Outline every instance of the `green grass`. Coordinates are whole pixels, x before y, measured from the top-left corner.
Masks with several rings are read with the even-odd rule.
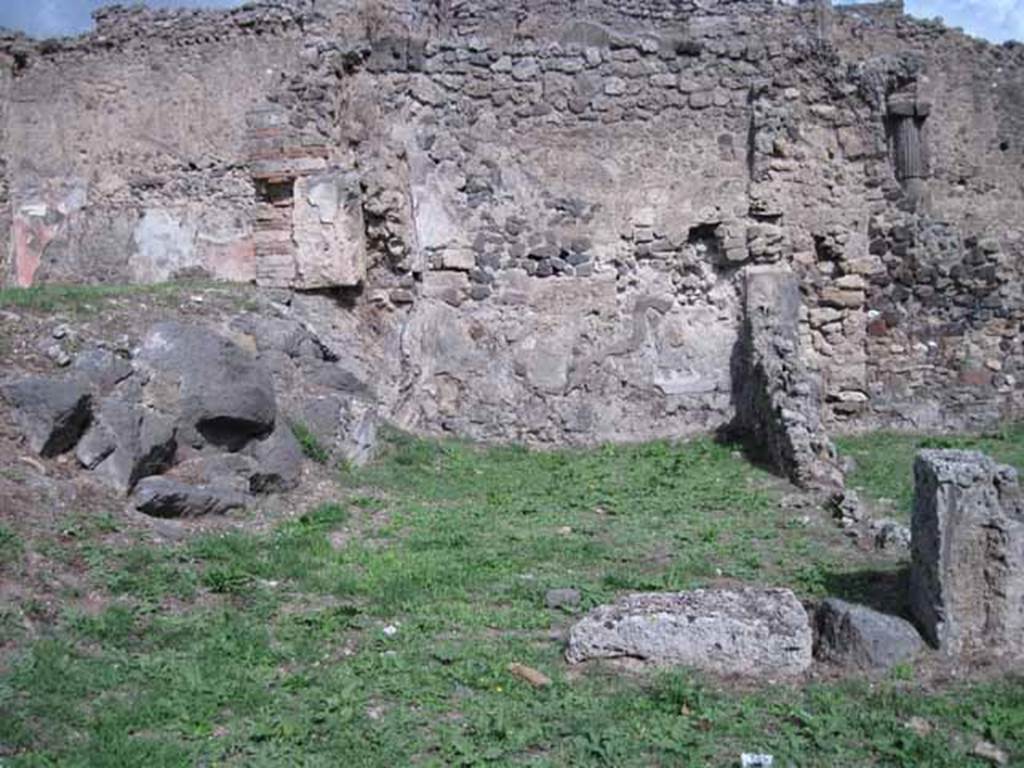
[[[292,421],[290,425],[292,432],[299,444],[304,455],[311,460],[323,465],[327,463],[330,457],[329,451],[322,445],[317,437],[304,422],[296,421]]]
[[[550,453],[424,441],[393,434],[382,458],[371,467],[346,472],[337,503],[320,505],[263,533],[236,532],[204,536],[172,546],[93,547],[90,576],[112,599],[99,616],[66,612],[54,631],[26,646],[0,678],[0,761],[5,766],[135,766],[407,766],[614,766],[737,765],[740,751],[770,751],[781,765],[979,766],[965,753],[977,738],[989,738],[1019,756],[1024,753],[1024,684],[1012,679],[992,684],[960,684],[941,693],[927,693],[909,666],[885,681],[733,689],[684,671],[627,675],[600,668],[571,671],[552,632],[574,618],[544,607],[543,594],[550,587],[577,586],[586,608],[630,589],[686,589],[722,578],[794,587],[803,597],[861,589],[880,573],[898,570],[851,548],[829,524],[797,520],[778,503],[785,489],[725,447],[706,440]],[[506,672],[512,660],[536,667],[554,679],[549,689],[535,690]],[[927,718],[936,728],[923,738],[903,726],[912,715]]]
[[[16,308],[47,312],[57,310],[86,311],[96,308],[105,301],[122,297],[145,295],[159,299],[177,299],[184,292],[207,289],[215,286],[222,287],[228,284],[205,280],[183,280],[163,283],[149,284],[43,284],[26,288],[0,288],[0,308]]]
[[[913,502],[913,462],[918,451],[924,448],[953,448],[977,450],[988,454],[997,460],[1024,471],[1024,425],[1016,425],[1001,432],[974,436],[932,436],[898,433],[875,433],[868,435],[841,438],[836,441],[840,452],[853,457],[857,468],[847,479],[849,485],[863,492],[868,498],[891,508],[896,518],[909,519]]]

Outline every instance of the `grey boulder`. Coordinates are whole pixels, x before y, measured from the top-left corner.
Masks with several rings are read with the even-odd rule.
[[[206,327],[176,322],[155,325],[147,335],[137,356],[137,365],[144,373],[146,380],[143,397],[146,403],[174,415],[183,440],[195,446],[210,444],[231,451],[241,450],[250,440],[269,433],[273,428],[276,416],[276,402],[271,374],[255,357],[238,345]]]
[[[354,396],[348,397],[332,394],[309,399],[298,406],[299,422],[309,429],[322,445],[329,449],[333,456],[344,460],[355,466],[363,466],[372,459],[376,451],[380,418],[373,402]]]
[[[852,604],[833,597],[822,602],[816,614],[818,633],[816,655],[819,659],[867,671],[884,671],[912,659],[925,647],[918,632],[911,623],[901,618],[880,613],[864,606]]]
[[[660,665],[679,665],[717,673],[756,677],[793,676],[804,672],[811,665],[813,638],[807,613],[791,591],[783,589],[744,588],[733,590],[699,590],[675,593],[642,593],[625,596],[613,604],[597,607],[571,628],[566,657],[571,664],[598,658],[634,657]]]
[[[75,357],[71,371],[73,376],[84,383],[98,396],[104,396],[109,394],[123,381],[131,376],[134,370],[129,361],[107,349],[99,347],[92,347],[81,352]]]
[[[254,461],[255,467],[250,476],[249,491],[255,493],[263,493],[287,491],[297,486],[301,477],[304,455],[300,445],[289,427],[281,424],[266,438],[251,443],[247,451]]]
[[[296,487],[300,481],[304,456],[298,442],[287,427],[280,427],[263,439],[254,441],[241,453],[224,452],[199,454],[180,463],[167,473],[168,477],[191,485],[208,486],[230,489],[244,494],[282,492]]]
[[[231,489],[212,486],[196,486],[166,477],[148,477],[141,480],[135,488],[134,503],[136,509],[147,515],[163,518],[194,518],[209,515],[222,515],[234,510],[244,509],[246,505],[246,498],[244,494]]]
[[[94,421],[76,448],[76,458],[85,468],[93,470],[109,484],[122,492],[130,492],[140,478],[161,473],[172,465],[177,445],[174,424],[168,417],[138,404],[126,402],[113,396],[102,399]]]
[[[251,479],[258,470],[258,464],[252,457],[238,453],[216,453],[198,455],[177,464],[164,477],[195,486],[209,486],[233,491],[244,494],[249,492]]]
[[[73,448],[87,428],[91,418],[92,397],[86,385],[73,379],[54,379],[38,376],[34,376],[0,384],[0,393],[13,409],[13,419],[25,436],[32,451],[43,457],[56,456]]]

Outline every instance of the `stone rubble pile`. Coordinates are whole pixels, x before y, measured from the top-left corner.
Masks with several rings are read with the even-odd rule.
[[[115,490],[131,496],[137,510],[158,517],[192,517],[244,508],[258,495],[293,490],[302,476],[304,455],[292,427],[297,421],[338,460],[363,461],[372,450],[375,431],[369,388],[354,372],[338,364],[299,324],[260,319],[235,318],[233,337],[254,348],[250,350],[206,326],[179,322],[160,322],[149,329],[140,346],[125,357],[97,345],[80,353],[61,378],[33,376],[0,381],[0,393],[32,451],[47,458],[72,451],[78,463]],[[289,402],[289,417],[281,411],[275,384]],[[239,326],[260,334],[258,339],[238,332]]]

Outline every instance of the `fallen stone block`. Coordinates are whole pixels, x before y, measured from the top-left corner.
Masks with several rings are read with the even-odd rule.
[[[818,633],[816,655],[819,659],[867,671],[884,671],[914,658],[925,646],[915,627],[904,619],[880,613],[864,606],[849,603],[831,597],[823,602],[816,614]]]
[[[255,493],[281,492],[289,490],[297,486],[301,478],[304,457],[302,449],[288,425],[280,424],[266,439],[252,442],[248,450],[255,463],[255,467],[250,476],[249,491]]]
[[[86,429],[91,419],[92,398],[87,385],[75,380],[61,380],[35,376],[0,384],[0,393],[13,409],[13,419],[25,436],[32,451],[41,456],[50,457],[63,453],[74,447]]]
[[[912,560],[910,595],[912,611],[928,640],[949,655],[979,652],[1024,659],[1024,510],[1016,470],[975,451],[921,450],[915,462],[915,500],[912,521]]]
[[[233,491],[244,494],[249,492],[253,476],[259,471],[258,462],[250,456],[239,453],[216,453],[196,456],[182,462],[166,473],[164,477],[195,486],[210,486]]]
[[[120,491],[129,493],[140,478],[161,473],[172,465],[177,445],[174,425],[168,417],[137,404],[125,402],[113,396],[102,400],[92,424],[76,448],[76,458],[86,468],[94,471],[110,485]]]
[[[209,444],[231,451],[240,450],[251,440],[269,433],[275,427],[276,401],[271,373],[243,348],[203,326],[168,321],[154,326],[146,336],[137,359],[137,364],[146,381],[143,391],[143,403],[175,417],[179,435],[184,443],[198,447]]]
[[[660,665],[679,665],[717,673],[757,677],[792,676],[803,672],[811,665],[813,637],[808,615],[792,592],[784,589],[745,588],[734,590],[698,590],[676,593],[642,593],[625,596],[613,604],[597,607],[571,628],[566,657],[571,664],[601,658],[630,657],[642,659]]]
[[[245,494],[230,489],[211,486],[195,486],[165,477],[147,477],[140,481],[135,488],[134,503],[137,510],[151,516],[163,518],[194,518],[209,515],[219,515],[247,507]]]
[[[75,357],[72,367],[73,376],[87,385],[96,396],[105,396],[111,393],[117,385],[133,374],[133,369],[129,361],[107,349],[99,347],[91,347],[81,352]]]

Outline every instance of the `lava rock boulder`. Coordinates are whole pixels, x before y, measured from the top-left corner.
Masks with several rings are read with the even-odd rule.
[[[32,451],[43,457],[52,457],[66,452],[74,447],[90,423],[92,416],[92,396],[87,385],[75,379],[56,379],[38,376],[32,376],[0,384],[0,394],[12,408],[13,418],[25,437]]]
[[[242,347],[204,326],[173,322],[156,324],[148,333],[136,358],[136,367],[142,371],[145,381],[143,400],[145,404],[173,415],[182,441],[196,447],[211,445],[229,451],[239,451],[250,441],[270,433],[273,429],[277,413],[273,382],[270,372]]]

